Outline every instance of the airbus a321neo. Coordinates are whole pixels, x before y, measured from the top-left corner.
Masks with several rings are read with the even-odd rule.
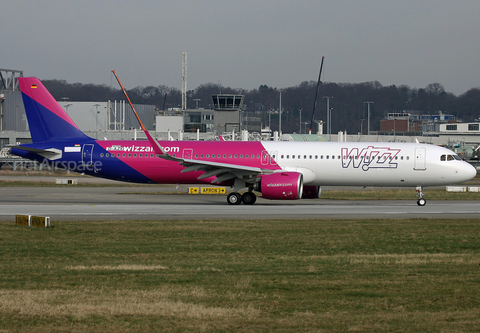
[[[251,205],[256,201],[256,192],[260,192],[264,199],[287,200],[306,198],[318,198],[321,192],[321,186],[369,186],[416,187],[418,199],[417,204],[421,206],[425,205],[422,189],[426,186],[448,185],[468,181],[476,175],[476,169],[450,150],[432,145],[416,143],[340,142],[274,142],[256,141],[252,142],[212,141],[157,141],[145,130],[148,140],[139,141],[129,140],[99,140],[91,138],[83,133],[55,100],[37,78],[18,78],[33,143],[19,145],[11,148],[11,153],[30,159],[94,176],[133,183],[184,184],[209,184],[234,187],[227,197],[227,202],[232,205],[240,204]],[[243,189],[247,189],[242,195],[238,192]]]

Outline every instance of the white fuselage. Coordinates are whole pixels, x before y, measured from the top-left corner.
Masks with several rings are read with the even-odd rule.
[[[459,160],[458,156],[448,149],[432,145],[413,143],[374,143],[344,142],[322,142],[321,144],[313,142],[263,142],[264,146],[275,161],[286,171],[297,171],[303,173],[305,185],[320,185],[393,186],[421,186],[444,185],[466,181],[475,176],[476,170],[469,163]],[[455,156],[455,158],[446,158],[442,161],[442,156]]]

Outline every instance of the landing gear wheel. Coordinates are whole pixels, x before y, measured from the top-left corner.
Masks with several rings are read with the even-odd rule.
[[[233,193],[228,194],[227,199],[228,204],[233,205],[239,205],[242,201],[242,197],[239,193],[235,192],[231,192]]]
[[[256,195],[252,192],[245,192],[242,196],[242,200],[245,205],[253,205],[256,201]]]
[[[417,205],[420,206],[425,206],[426,202],[426,200],[422,198],[421,198],[417,201]]]
[[[420,206],[425,206],[426,202],[426,201],[423,197],[423,188],[421,186],[417,186],[416,189],[418,201],[417,200],[417,205]]]

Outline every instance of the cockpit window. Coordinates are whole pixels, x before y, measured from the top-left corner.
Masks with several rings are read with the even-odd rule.
[[[454,154],[450,155],[441,155],[440,160],[442,161],[446,161],[461,160],[461,159],[458,155]]]

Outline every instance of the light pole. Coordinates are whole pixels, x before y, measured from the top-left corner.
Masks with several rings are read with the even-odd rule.
[[[367,135],[370,135],[370,105],[374,103],[373,101],[367,101],[363,103],[366,104],[367,104],[368,108],[367,125],[368,126],[367,131]]]
[[[309,123],[310,122],[305,122],[303,123],[305,126],[305,132],[307,135],[306,127]]]
[[[331,112],[333,109],[334,108],[329,108],[329,117],[330,121],[329,126],[329,141],[331,141],[332,127],[332,117]]]
[[[394,138],[394,142],[396,142],[396,118],[393,119],[394,124],[393,129]]]
[[[301,131],[302,127],[302,120],[301,122],[302,118],[302,116],[301,118],[303,108],[299,108],[299,134],[300,134],[303,132]]]
[[[96,106],[95,121],[95,128],[96,132],[98,128],[97,123],[98,125],[98,113],[99,115],[98,106],[99,108],[100,104],[94,104],[95,108]]]
[[[5,96],[2,92],[0,95],[0,131],[4,130],[3,129],[3,105],[5,98]]]
[[[283,134],[282,133],[281,125],[282,125],[282,93],[283,90],[281,89],[278,91],[280,92],[279,103],[279,135]]]
[[[68,107],[72,106],[72,104],[66,104],[65,106],[64,104],[65,111],[67,114],[68,116]]]
[[[199,101],[201,101],[201,99],[195,98],[197,99],[192,99],[195,101],[196,105],[196,107],[194,108],[198,109],[199,107]]]
[[[361,119],[361,129],[360,133],[361,141],[363,141],[363,123],[364,119]]]
[[[271,108],[268,109],[269,125],[269,129],[271,132],[271,114],[273,113],[273,109]]]
[[[331,137],[331,127],[330,110],[330,106],[329,102],[331,98],[334,98],[330,96],[323,96],[324,100],[325,98],[327,102],[327,134],[330,134],[330,139]]]

